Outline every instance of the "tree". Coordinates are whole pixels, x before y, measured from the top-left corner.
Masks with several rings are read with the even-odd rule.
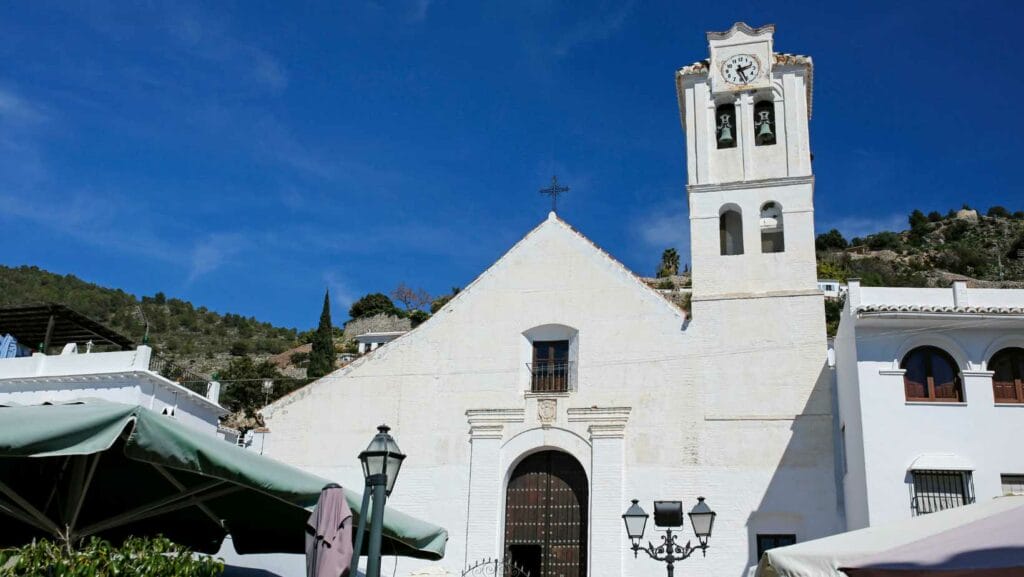
[[[388,296],[381,293],[372,293],[364,296],[354,302],[349,311],[349,316],[353,319],[369,317],[379,314],[385,314],[393,316],[403,316]]]
[[[430,311],[432,314],[438,311],[462,290],[458,287],[452,287],[451,293],[447,295],[443,295],[435,299],[431,302]]]
[[[677,275],[679,271],[680,259],[678,253],[675,248],[668,248],[663,251],[660,264],[657,270],[656,277],[661,278]]]
[[[333,371],[336,356],[333,343],[330,310],[329,291],[325,291],[323,306],[318,328],[312,339],[312,348],[307,369],[307,377],[318,378]]]
[[[908,218],[908,222],[912,230],[918,230],[922,227],[926,226],[929,222],[928,217],[921,211],[917,209],[911,212]]]
[[[285,378],[283,374],[279,372],[274,364],[268,361],[255,362],[251,357],[245,356],[232,359],[227,368],[215,377],[223,384],[223,392],[220,399],[222,405],[234,412],[244,412],[246,417],[252,418],[268,399],[267,393],[263,389],[263,381],[268,380],[274,381]],[[269,397],[269,401],[288,391],[274,390],[275,396]]]
[[[1010,212],[1006,208],[1002,206],[997,205],[989,208],[987,212],[987,216],[992,217],[1010,218]]]
[[[413,289],[402,282],[391,292],[391,297],[402,304],[408,312],[415,310],[421,310],[432,302],[432,298],[424,289]]]
[[[816,249],[820,251],[841,250],[847,248],[848,242],[838,230],[834,228],[829,231],[818,235],[815,241]]]
[[[927,216],[930,222],[938,222],[942,220],[943,216],[937,211],[930,211]]]

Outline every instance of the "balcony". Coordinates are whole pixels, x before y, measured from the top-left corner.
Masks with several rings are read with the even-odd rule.
[[[575,390],[575,367],[573,361],[541,361],[527,364],[531,374],[531,392],[538,393],[560,393]]]

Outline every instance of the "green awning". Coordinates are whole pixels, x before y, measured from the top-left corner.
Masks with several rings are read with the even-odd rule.
[[[304,553],[304,524],[324,485],[331,481],[192,430],[169,417],[138,407],[102,401],[91,401],[79,404],[0,408],[0,518],[0,546],[18,546],[39,537],[74,541],[94,535],[116,542],[130,535],[154,535],[158,533],[201,552],[215,553],[228,532],[238,553]],[[443,558],[447,534],[444,529],[387,508],[383,528],[385,553],[434,560]],[[361,494],[346,489],[349,505],[358,520]]]

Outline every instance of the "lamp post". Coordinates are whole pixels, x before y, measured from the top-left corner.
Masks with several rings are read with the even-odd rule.
[[[365,485],[350,574],[357,575],[358,560],[362,550],[363,536],[372,493],[372,518],[370,526],[369,549],[367,555],[367,564],[366,577],[380,577],[380,568],[383,518],[386,500],[392,491],[405,456],[389,433],[390,429],[387,425],[380,425],[377,433],[366,449],[359,455],[365,479]]]
[[[705,555],[716,514],[705,502],[704,497],[698,497],[698,502],[688,514],[699,545],[693,547],[688,540],[684,546],[677,543],[678,534],[673,533],[672,527],[682,527],[684,523],[682,503],[678,501],[655,501],[655,526],[665,528],[665,533],[659,546],[655,546],[649,542],[645,548],[640,545],[649,515],[639,505],[635,498],[628,510],[622,516],[635,558],[639,551],[644,551],[652,559],[666,563],[668,577],[674,577],[674,562],[685,560],[699,549]]]

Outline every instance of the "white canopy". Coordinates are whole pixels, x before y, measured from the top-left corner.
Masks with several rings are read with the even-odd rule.
[[[904,521],[867,528],[790,546],[767,550],[757,566],[756,577],[830,577],[900,575],[924,575],[938,571],[947,576],[963,574],[1007,575],[1024,573],[1024,496],[1011,496],[916,517]]]

